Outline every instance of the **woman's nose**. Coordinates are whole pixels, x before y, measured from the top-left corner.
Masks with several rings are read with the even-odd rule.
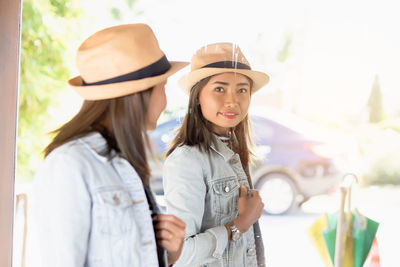
[[[233,106],[237,105],[237,98],[235,94],[230,92],[226,94],[225,103],[226,106]]]

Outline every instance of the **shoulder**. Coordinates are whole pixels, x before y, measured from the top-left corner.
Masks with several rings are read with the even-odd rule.
[[[45,158],[44,162],[65,161],[63,160],[72,161],[80,162],[85,156],[87,148],[85,146],[81,141],[80,143],[80,139],[76,139],[71,141],[70,141],[56,148]]]
[[[209,171],[207,167],[206,162],[202,154],[207,152],[201,152],[197,147],[189,146],[184,145],[176,148],[167,158],[164,163],[163,168],[163,175],[164,189],[168,188],[168,185],[175,185],[177,182],[182,184],[193,183],[202,183],[204,178]]]
[[[86,137],[82,137],[70,141],[54,149],[44,160],[41,165],[40,170],[47,172],[57,172],[64,171],[68,172],[77,171],[81,170],[82,171],[91,169],[91,166],[102,164],[107,160],[101,160],[101,157],[96,154],[84,141]]]
[[[96,132],[92,132],[85,135],[72,140],[60,146],[55,149],[48,155],[46,159],[52,160],[60,158],[68,158],[68,157],[76,159],[76,161],[96,161],[105,162],[109,157],[107,152],[107,145],[106,141],[100,134]]]
[[[167,157],[166,162],[170,161],[181,160],[186,161],[190,161],[194,159],[200,159],[205,152],[200,151],[200,150],[197,146],[193,146],[183,145],[175,148],[173,152]]]
[[[53,191],[60,187],[66,189],[72,186],[78,186],[81,184],[86,184],[85,178],[92,167],[89,167],[92,165],[87,159],[84,154],[84,147],[75,140],[74,140],[60,146],[53,150],[44,160],[36,172],[34,181],[35,183],[35,190],[42,192],[49,188]]]
[[[175,172],[179,171],[184,172],[198,172],[204,169],[204,166],[206,166],[206,158],[207,152],[202,151],[196,146],[192,146],[184,145],[176,148],[166,159],[164,163],[163,169],[165,173],[172,169]]]

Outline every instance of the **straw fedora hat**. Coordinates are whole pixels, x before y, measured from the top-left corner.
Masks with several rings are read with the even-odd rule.
[[[97,100],[115,98],[146,90],[160,83],[179,70],[190,63],[183,62],[168,61],[166,57],[160,48],[157,40],[151,28],[145,24],[127,24],[104,29],[95,33],[85,40],[78,49],[77,54],[76,62],[80,75],[69,80],[69,85],[81,96],[87,100]]]
[[[268,83],[269,79],[268,75],[262,72],[252,70],[249,63],[238,46],[231,43],[213,43],[200,48],[192,58],[191,63],[191,70],[178,81],[180,86],[188,95],[192,87],[198,82],[204,78],[217,74],[228,72],[233,72],[242,74],[250,78],[253,81],[252,94]]]

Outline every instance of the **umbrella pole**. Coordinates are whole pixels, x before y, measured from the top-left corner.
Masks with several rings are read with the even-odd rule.
[[[340,189],[340,196],[341,200],[340,209],[338,214],[338,218],[336,234],[335,251],[334,266],[337,267],[342,267],[343,255],[343,244],[344,230],[343,232],[344,226],[344,217],[345,213],[344,212],[346,195],[347,191],[347,188],[341,186]]]

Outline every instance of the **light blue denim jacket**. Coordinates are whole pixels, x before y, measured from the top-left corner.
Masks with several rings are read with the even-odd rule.
[[[37,266],[48,267],[139,267],[145,266],[158,267],[155,239],[149,207],[141,180],[132,166],[124,159],[118,156],[111,158],[100,155],[106,148],[106,142],[100,134],[93,133],[63,145],[51,152],[45,160],[35,179],[34,196],[36,210],[35,215],[38,238],[36,246],[40,247],[42,262]]]
[[[186,224],[186,237],[181,256],[173,266],[210,266],[248,267],[257,266],[256,250],[253,227],[243,234],[239,240],[228,242],[228,233],[224,225],[234,220],[238,214],[237,204],[240,184],[249,188],[247,177],[244,171],[238,154],[236,154],[217,138],[217,146],[211,145],[211,153],[202,152],[195,146],[179,146],[168,156],[163,167],[163,175],[165,198],[168,213],[173,214],[183,220]]]

